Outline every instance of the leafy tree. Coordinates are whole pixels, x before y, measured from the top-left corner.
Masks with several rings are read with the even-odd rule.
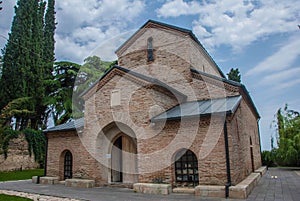
[[[300,164],[300,117],[299,112],[293,110],[289,110],[287,104],[282,111],[281,107],[277,112],[276,116],[277,122],[276,121],[277,133],[277,141],[278,147],[276,155],[276,162],[280,165],[294,165],[299,166]]]
[[[238,68],[235,69],[231,68],[229,73],[226,75],[228,75],[228,79],[234,81],[239,82],[240,84],[241,80],[241,77],[240,72]]]
[[[82,93],[90,87],[103,75],[105,71],[111,67],[112,65],[117,63],[117,61],[110,62],[102,61],[100,57],[94,56],[89,56],[91,57],[87,57],[84,61],[85,62],[81,67],[76,79],[75,85],[73,93],[73,109],[74,117],[77,118],[82,117],[84,108],[83,101],[80,95]]]
[[[270,151],[262,151],[262,164],[265,166],[271,167],[276,166],[276,159],[277,149],[273,149]]]
[[[72,112],[72,96],[75,80],[78,72],[80,68],[80,65],[75,63],[64,61],[56,62],[54,66],[54,79],[52,82],[52,86],[53,92],[49,95],[48,102],[49,108],[55,125],[66,123],[68,121],[73,117]]]
[[[0,126],[5,127],[10,127],[10,125],[12,118],[15,118],[16,123],[13,129],[17,130],[21,130],[27,127],[29,123],[29,119],[35,116],[34,105],[32,97],[22,97],[13,100],[6,105],[2,110],[0,118],[1,125]]]

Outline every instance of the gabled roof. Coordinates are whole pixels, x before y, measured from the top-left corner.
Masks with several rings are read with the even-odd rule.
[[[56,126],[49,128],[43,131],[44,133],[60,131],[66,131],[75,130],[79,128],[82,128],[84,125],[84,118],[81,118],[74,120],[70,122]]]
[[[196,70],[198,69],[191,68],[191,72],[194,73],[201,75],[217,80],[228,84],[231,85],[241,88],[244,93],[245,94],[247,99],[251,105],[254,111],[257,116],[257,118],[260,118],[259,112],[258,111],[248,91],[244,85],[238,82],[226,79],[227,78],[221,78],[214,75],[209,74],[201,71]]]
[[[90,87],[86,90],[79,96],[81,96],[85,95],[88,91],[96,85],[103,79],[108,75],[115,69],[117,69],[129,75],[136,77],[145,81],[153,84],[164,88],[171,92],[181,101],[186,100],[187,98],[187,96],[174,88],[170,86],[155,78],[150,77],[139,73],[132,70],[127,69],[123,67],[116,65],[115,65],[111,68],[100,78]]]
[[[221,76],[225,78],[226,77],[219,67],[212,58],[207,51],[200,42],[191,30],[183,28],[168,24],[160,22],[153,20],[149,20],[141,27],[126,41],[115,51],[116,53],[119,51],[129,43],[142,29],[146,28],[150,28],[159,26],[161,28],[173,29],[173,30],[181,32],[190,36],[201,48],[209,59],[210,59],[217,69]]]
[[[151,122],[157,122],[165,120],[177,120],[182,118],[197,117],[209,115],[214,114],[233,114],[236,110],[242,98],[241,96],[235,96],[233,97],[227,97],[223,98],[206,100],[187,102],[178,105],[171,109],[156,116],[151,119]]]

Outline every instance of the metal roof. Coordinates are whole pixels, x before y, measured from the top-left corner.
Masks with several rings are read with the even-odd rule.
[[[259,120],[260,116],[259,113],[249,93],[245,86],[246,85],[241,84],[241,83],[224,78],[217,77],[217,76],[206,73],[193,68],[191,68],[191,72],[194,73],[206,76],[211,78],[217,80],[227,83],[234,86],[240,87],[244,92],[247,97],[247,98],[252,106]]]
[[[45,132],[45,133],[57,131],[61,131],[76,130],[78,128],[80,128],[84,126],[84,118],[80,118],[78,119],[77,119],[73,121],[63,124],[49,128],[43,131]]]
[[[172,120],[179,119],[187,117],[194,117],[198,116],[222,113],[229,114],[233,114],[237,108],[242,98],[241,96],[234,96],[232,97],[227,97],[223,98],[206,100],[187,102],[178,105],[171,109],[156,116],[151,119],[151,122],[156,122],[164,120]]]

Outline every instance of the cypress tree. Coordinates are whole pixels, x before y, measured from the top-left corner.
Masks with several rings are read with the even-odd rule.
[[[39,0],[35,0],[34,5],[34,14],[32,24],[32,32],[33,34],[31,46],[34,53],[31,57],[31,68],[29,71],[29,76],[31,79],[26,81],[30,84],[30,87],[27,96],[32,97],[34,101],[36,114],[31,120],[31,127],[36,129],[41,125],[45,110],[44,101],[45,96],[44,77],[44,55],[43,51],[44,45],[44,34],[43,30],[44,24],[44,20],[45,2]]]
[[[44,104],[45,102],[44,111],[44,115],[42,118],[44,126],[45,125],[46,125],[48,117],[52,109],[48,110],[49,109],[47,105],[51,105],[52,100],[49,94],[54,94],[56,89],[57,90],[53,74],[54,70],[55,52],[54,54],[55,46],[55,41],[54,36],[56,27],[55,16],[55,0],[48,0],[46,14],[45,13],[44,35],[43,51],[44,65],[44,89],[45,97]]]
[[[16,118],[16,123],[21,125],[18,129],[23,129],[23,125],[27,126],[28,121],[31,120],[31,127],[36,129],[41,122],[41,118],[43,118],[45,110],[44,101],[45,94],[44,85],[44,61],[43,57],[44,45],[44,19],[45,3],[41,0],[18,0],[17,5],[15,8],[15,13],[8,41],[3,51],[3,59],[2,76],[0,80],[0,93],[1,97],[0,104],[0,110],[3,110],[4,107],[14,100],[22,98],[31,99],[34,106],[34,115],[28,116],[10,116]],[[9,110],[9,107],[4,109]]]
[[[55,41],[54,36],[56,27],[55,18],[55,0],[48,0],[47,10],[46,13],[45,18],[44,37],[44,49],[45,69],[45,74],[46,78],[48,78],[52,79],[52,73],[54,69],[54,64],[55,58],[54,51],[55,45]]]
[[[0,90],[1,98],[0,107],[1,109],[11,101],[17,98],[27,96],[28,86],[26,80],[29,69],[30,71],[32,49],[31,51],[32,28],[31,30],[32,25],[33,11],[34,0],[19,0],[15,9],[15,15],[12,24],[11,33],[9,33],[9,38],[7,43],[3,51],[3,59],[2,76],[0,82]]]

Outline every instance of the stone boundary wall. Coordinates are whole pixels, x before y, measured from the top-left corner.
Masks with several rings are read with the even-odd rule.
[[[11,140],[8,149],[8,156],[6,160],[1,146],[0,151],[0,171],[7,171],[18,170],[23,169],[21,170],[30,169],[34,169],[39,167],[39,165],[34,159],[34,155],[32,152],[31,158],[28,151],[28,144],[23,134],[21,134],[18,138],[14,139]]]

